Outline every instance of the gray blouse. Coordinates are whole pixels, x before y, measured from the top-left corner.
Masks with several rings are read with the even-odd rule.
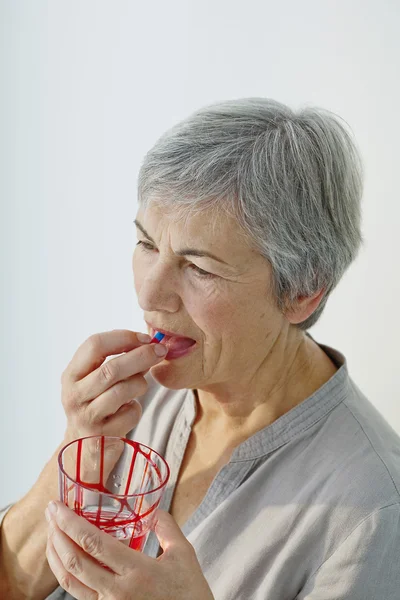
[[[328,382],[309,398],[245,441],[235,449],[229,462],[216,475],[199,507],[181,529],[195,549],[204,574],[217,600],[400,600],[400,438],[350,379],[344,357],[333,349],[320,346],[340,368]],[[168,511],[196,411],[196,402],[193,390],[170,390],[162,387],[148,374],[149,390],[140,400],[144,410],[141,422],[128,436],[152,447],[165,457],[171,468],[171,476],[161,507]],[[144,549],[147,554],[157,557],[158,543],[152,532]],[[47,600],[71,600],[71,596],[58,587]]]

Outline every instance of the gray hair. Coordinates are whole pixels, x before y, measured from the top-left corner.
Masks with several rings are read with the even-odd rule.
[[[312,315],[298,326],[305,331],[316,323],[324,308],[328,297],[356,256],[362,241],[360,226],[361,215],[360,206],[363,183],[363,166],[356,146],[342,119],[330,111],[315,107],[305,107],[297,113],[282,103],[266,98],[245,98],[209,105],[199,110],[167,131],[145,155],[138,177],[138,200],[141,207],[155,199],[171,207],[191,212],[213,207],[225,211],[235,217],[252,245],[270,262],[274,277],[274,293],[282,312],[302,296],[309,297],[324,289],[323,299]]]

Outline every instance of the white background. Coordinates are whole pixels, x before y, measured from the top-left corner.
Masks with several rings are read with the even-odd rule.
[[[347,356],[352,377],[393,426],[400,433],[398,338],[399,334],[398,303],[400,289],[399,248],[400,12],[398,0],[320,1],[154,0],[150,2],[83,0],[0,0],[0,78],[1,336],[0,506],[17,499],[31,487],[42,467],[62,439],[65,421],[60,401],[60,376],[78,346],[92,333],[118,328],[145,330],[133,289],[131,258],[135,240],[136,180],[142,156],[165,130],[196,109],[211,102],[247,96],[268,96],[298,108],[305,104],[319,105],[340,114],[353,127],[366,167],[364,206],[364,249],[331,298],[321,322],[311,332],[317,340],[337,348]]]

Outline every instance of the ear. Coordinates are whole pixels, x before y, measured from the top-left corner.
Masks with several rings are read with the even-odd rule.
[[[286,309],[285,314],[286,317],[291,324],[298,324],[305,321],[318,307],[324,296],[325,292],[324,288],[311,296],[302,296],[297,299],[290,307]]]

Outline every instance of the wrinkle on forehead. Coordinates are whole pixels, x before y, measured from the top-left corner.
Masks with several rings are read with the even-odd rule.
[[[145,216],[147,209],[152,209],[159,210],[171,223],[180,224],[183,231],[189,231],[193,226],[193,221],[197,221],[197,217],[203,218],[207,216],[206,220],[202,227],[206,227],[207,233],[211,233],[211,239],[218,239],[222,234],[226,235],[226,225],[230,222],[233,228],[231,233],[234,233],[235,239],[239,239],[246,248],[258,254],[259,252],[249,234],[239,224],[237,219],[229,209],[228,203],[223,201],[219,204],[214,203],[209,205],[203,204],[203,206],[194,204],[193,207],[174,204],[173,200],[169,201],[164,199],[153,198],[144,205],[138,208]]]

